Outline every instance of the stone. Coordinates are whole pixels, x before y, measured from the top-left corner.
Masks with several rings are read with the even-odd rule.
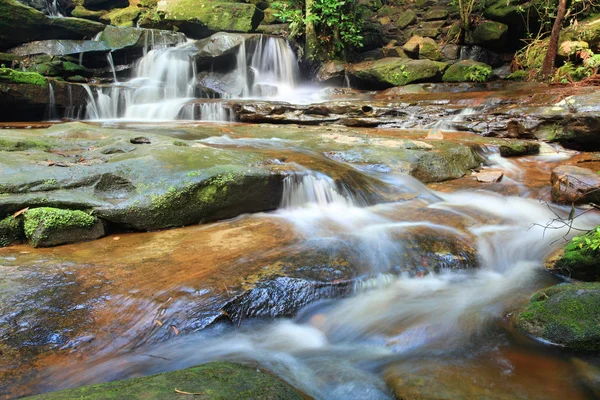
[[[24,239],[23,223],[22,218],[17,218],[10,216],[0,220],[0,248],[19,242]]]
[[[589,282],[600,281],[600,261],[599,252],[590,248],[584,244],[580,246],[580,243],[586,239],[595,240],[598,236],[598,227],[574,240],[571,241],[546,261],[545,266],[549,271],[566,278]]]
[[[445,82],[484,82],[490,79],[492,75],[492,67],[486,64],[467,60],[463,60],[451,65],[444,74],[442,80]]]
[[[145,137],[135,137],[130,140],[130,143],[135,144],[151,144],[151,140]]]
[[[503,48],[506,42],[506,35],[508,31],[508,26],[500,22],[490,21],[486,21],[477,25],[470,35],[470,44],[478,44],[487,47],[501,49]]]
[[[102,20],[108,22],[112,25],[117,26],[134,27],[134,22],[141,13],[141,9],[136,6],[128,6],[130,7],[119,9],[114,9],[109,12],[101,17]]]
[[[423,38],[419,45],[419,59],[427,59],[435,61],[441,60],[442,56],[441,50],[437,43],[433,39],[429,38]]]
[[[584,41],[563,41],[560,45],[557,52],[558,56],[568,58],[572,56],[576,56],[579,51],[589,50],[589,44]]]
[[[38,11],[32,8],[23,5],[14,0],[0,0],[0,14],[2,17],[0,20],[0,49],[8,49],[23,43],[28,42],[45,39],[81,39],[85,37],[92,37],[103,29],[104,25],[100,23],[84,19],[74,18],[50,18]]]
[[[401,46],[390,45],[386,45],[386,46],[382,48],[383,57],[382,58],[392,57],[409,58],[405,51],[404,50]]]
[[[203,1],[199,4],[198,0],[174,0],[167,2],[160,2],[158,10],[164,13],[164,21],[178,26],[182,32],[189,36],[197,38],[207,37],[211,34],[219,31],[236,32],[250,32],[258,27],[262,14],[253,4],[227,2],[207,1]]]
[[[513,322],[517,328],[533,336],[554,344],[571,349],[596,351],[600,350],[600,331],[599,327],[600,315],[600,283],[565,284],[565,283],[542,290],[532,296],[530,303],[513,315]]]
[[[71,16],[78,18],[84,18],[88,19],[99,20],[102,15],[106,14],[106,10],[90,10],[86,8],[82,5],[77,5],[71,12]]]
[[[259,369],[255,366],[249,366],[227,362],[212,362],[183,370],[118,381],[93,385],[30,397],[30,399],[47,400],[63,400],[77,398],[97,399],[116,398],[124,399],[129,398],[142,398],[150,400],[177,400],[188,396],[176,392],[175,388],[183,393],[202,393],[203,399],[223,399],[292,400],[300,400],[304,398],[293,388],[268,371]]]
[[[48,247],[97,239],[105,235],[104,223],[97,218],[78,210],[75,211],[46,207],[30,209],[24,213],[25,217],[24,222],[24,230],[26,238],[33,247]]]
[[[501,181],[504,175],[504,172],[500,170],[485,170],[475,173],[475,177],[478,182],[487,183],[493,183]]]
[[[426,12],[423,18],[426,21],[440,20],[444,20],[448,18],[449,14],[448,10],[447,9],[439,8],[433,8]]]
[[[590,169],[567,165],[562,165],[553,169],[551,174],[552,192],[552,200],[557,203],[562,204],[576,204],[595,203],[600,204],[600,175]]]
[[[502,57],[494,52],[483,47],[475,45],[471,45],[467,46],[460,46],[459,55],[461,60],[467,60],[474,61],[482,63],[487,64],[493,67],[498,67],[504,64],[504,61]]]
[[[402,30],[411,25],[415,23],[417,19],[417,15],[416,14],[413,10],[409,9],[400,14],[399,16],[396,23],[397,28]]]
[[[524,0],[492,0],[486,4],[486,6],[483,11],[483,15],[484,17],[494,21],[499,21],[506,24],[514,24],[518,25],[523,24],[523,16],[526,16],[529,10],[532,6],[531,2]]]
[[[439,78],[447,66],[447,64],[428,60],[414,60],[398,58],[385,58],[380,60],[348,65],[347,69],[348,73],[358,79],[368,81],[383,87],[399,86],[414,82],[439,80]]]
[[[315,78],[317,82],[326,83],[336,83],[340,85],[344,83],[345,73],[345,62],[337,60],[333,60],[325,63],[319,68],[316,74]]]

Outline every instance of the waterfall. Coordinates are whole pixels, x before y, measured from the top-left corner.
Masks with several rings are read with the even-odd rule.
[[[60,118],[57,110],[54,86],[50,81],[48,91],[49,89],[49,101],[47,111],[47,119],[51,121],[57,120]]]
[[[120,119],[144,121],[153,120],[200,119],[206,121],[229,121],[231,117],[229,111],[225,109],[219,101],[197,102],[196,89],[196,65],[193,59],[194,47],[184,43],[172,48],[157,48],[153,32],[145,37],[143,57],[137,62],[132,78],[126,82],[118,82],[111,52],[106,55],[112,72],[114,81],[113,85],[100,88],[95,96],[90,89],[86,118],[94,120],[105,120]],[[280,99],[293,94],[300,75],[297,58],[288,43],[282,38],[262,36],[257,40],[245,40],[239,47],[236,58],[236,65],[233,71],[229,73],[237,83],[236,88],[222,94],[222,98],[271,98]]]
[[[63,17],[64,15],[60,12],[58,4],[58,0],[46,0],[47,4],[46,8],[49,16],[52,17]]]
[[[341,192],[332,178],[322,174],[305,174],[299,175],[296,174],[285,177],[284,184],[281,208],[286,209],[290,209],[313,206],[322,207],[330,205],[337,205],[350,207],[356,205],[356,201],[349,195]]]

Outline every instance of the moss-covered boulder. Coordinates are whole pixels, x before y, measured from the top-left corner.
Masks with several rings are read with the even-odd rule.
[[[104,25],[100,23],[84,19],[74,18],[50,18],[42,13],[30,7],[25,6],[14,0],[0,0],[0,49],[7,49],[23,43],[37,40],[50,39],[81,39],[85,37],[92,37],[103,29]]]
[[[115,9],[104,15],[103,15],[101,19],[115,26],[121,26],[130,27],[134,26],[134,22],[141,13],[141,9],[136,6],[130,6],[125,8],[119,9]]]
[[[593,250],[587,242],[597,240],[598,236],[598,230],[593,231],[578,237],[571,241],[554,256],[549,259],[546,266],[550,271],[566,277],[572,278],[583,281],[600,281],[600,250]]]
[[[486,2],[485,8],[483,12],[484,17],[494,21],[500,21],[501,23],[523,25],[523,15],[526,14],[533,3],[526,0],[491,0],[490,2]]]
[[[46,400],[87,399],[132,399],[179,400],[186,397],[192,397],[196,394],[203,399],[222,400],[262,399],[267,400],[300,400],[307,397],[301,396],[296,390],[270,373],[253,367],[227,362],[213,362],[188,369],[126,380],[94,385],[31,397],[30,399]]]
[[[409,55],[414,58],[427,59],[435,61],[439,61],[442,57],[442,53],[440,47],[436,42],[436,41],[428,37],[424,37],[417,35],[413,35],[407,42],[403,47],[403,50]]]
[[[424,183],[439,182],[463,177],[470,169],[474,169],[482,162],[468,146],[454,146],[448,145],[446,146],[441,146],[437,149],[424,153],[412,167],[410,174]]]
[[[46,86],[48,82],[43,76],[38,73],[32,72],[27,72],[17,71],[12,69],[6,68],[0,68],[0,81],[12,83],[27,84],[35,85],[40,86]]]
[[[425,21],[444,20],[448,18],[449,14],[448,10],[445,8],[433,8],[426,12],[423,18]]]
[[[348,73],[357,79],[367,81],[381,87],[401,86],[413,82],[421,82],[438,81],[447,66],[445,63],[428,60],[414,60],[399,58],[385,58],[380,60],[363,62],[363,63],[349,65],[347,69]]]
[[[404,29],[410,25],[414,24],[417,20],[417,16],[415,12],[413,10],[409,9],[404,12],[400,14],[397,20],[396,25],[398,29]]]
[[[182,32],[194,37],[205,37],[211,34],[219,31],[236,32],[249,32],[254,30],[258,27],[263,15],[253,4],[228,2],[221,2],[190,0],[174,0],[167,2],[161,2],[158,8],[164,15],[163,20],[168,23],[178,26]]]
[[[83,18],[88,19],[99,20],[101,16],[105,14],[107,12],[104,10],[90,10],[86,8],[82,5],[77,5],[71,12],[71,16],[78,18]]]
[[[452,65],[446,70],[442,78],[444,82],[484,82],[490,79],[493,73],[492,67],[486,64],[474,61],[467,60],[463,60]]]
[[[552,343],[574,349],[600,351],[600,283],[585,283],[583,284],[562,284],[540,291],[533,295],[528,305],[514,314],[514,323],[518,328],[531,335]]]
[[[47,207],[42,207],[29,210],[25,212],[24,228],[25,236],[33,247],[47,247],[70,243],[92,240],[102,237],[105,233],[104,223],[95,217],[78,210],[74,211]]]
[[[484,21],[476,26],[469,36],[469,42],[471,43],[493,48],[503,48],[506,42],[506,38],[508,30],[508,26],[502,23],[493,21]]]
[[[24,237],[23,230],[23,225],[22,218],[16,218],[9,216],[0,221],[0,247],[4,247],[9,245],[13,243],[21,241]]]

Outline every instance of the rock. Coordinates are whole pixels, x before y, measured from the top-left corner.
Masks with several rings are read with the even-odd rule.
[[[100,10],[96,11],[94,10],[90,10],[86,8],[82,5],[77,5],[71,12],[71,16],[78,18],[83,18],[88,19],[99,20],[102,15],[106,14],[106,10]]]
[[[386,45],[386,46],[382,48],[383,57],[380,58],[396,57],[405,58],[409,58],[402,47],[401,46],[391,45]]]
[[[24,227],[25,236],[33,247],[48,247],[97,239],[105,235],[104,223],[96,218],[81,211],[74,211],[43,207],[30,209],[25,212]]]
[[[501,66],[504,62],[501,56],[491,51],[480,46],[470,45],[472,46],[461,46],[459,50],[459,58],[462,60],[467,60],[479,62],[495,67]]]
[[[448,64],[426,60],[413,60],[398,58],[385,58],[385,59],[348,65],[347,72],[354,77],[360,80],[368,81],[381,87],[387,87],[405,85],[412,82],[427,81],[434,81],[439,80],[442,73]]]
[[[501,181],[504,175],[504,172],[500,170],[483,170],[483,171],[476,173],[475,176],[478,182],[487,183],[493,183]]]
[[[552,201],[562,204],[576,204],[595,203],[600,204],[600,175],[589,169],[567,165],[563,165],[553,169],[551,177],[552,189]]]
[[[502,23],[493,21],[486,21],[477,25],[470,35],[470,40],[471,44],[478,44],[487,47],[502,49],[506,42],[506,35],[508,30],[508,26]]]
[[[332,60],[322,65],[318,70],[315,77],[317,82],[323,83],[334,84],[338,86],[342,86],[346,75],[345,70],[345,63],[341,61],[337,60]]]
[[[426,21],[440,20],[444,20],[448,18],[449,14],[448,10],[443,8],[433,8],[426,12],[423,18]]]
[[[415,23],[417,19],[417,15],[416,14],[413,10],[409,9],[408,9],[399,16],[396,23],[397,28],[402,30],[411,25]]]
[[[451,65],[445,72],[442,79],[445,82],[484,82],[490,79],[492,75],[492,68],[486,64],[473,61],[464,60]]]
[[[103,29],[104,25],[99,23],[83,19],[73,18],[50,18],[38,11],[32,8],[23,5],[14,0],[0,0],[0,13],[3,17],[0,21],[0,49],[7,49],[23,43],[28,42],[45,39],[81,39],[85,37],[92,37]]]
[[[581,248],[577,240],[572,240],[562,249],[553,256],[549,258],[545,265],[548,270],[562,276],[583,281],[600,281],[600,263],[599,252],[590,248],[584,244]],[[585,240],[584,238],[595,239],[597,236],[597,231],[593,230],[578,240]]]
[[[128,6],[130,7],[119,9],[114,9],[109,12],[101,17],[102,20],[107,22],[115,26],[134,27],[134,22],[141,13],[141,9],[136,6]]]
[[[442,147],[423,154],[412,168],[410,174],[424,183],[437,182],[459,178],[465,175],[468,170],[475,168],[479,165],[479,161],[470,148],[463,146],[458,147],[448,146]]]
[[[164,13],[164,21],[178,26],[180,30],[190,37],[202,38],[219,31],[236,32],[250,32],[257,28],[262,18],[262,14],[253,4],[220,2],[212,1],[204,1],[199,4],[197,0],[175,0],[167,2],[160,2],[158,10]]]
[[[521,330],[533,336],[554,344],[563,346],[571,349],[596,351],[600,349],[600,331],[598,323],[600,319],[600,283],[584,283],[582,284],[560,284],[538,292],[533,295],[529,304],[514,314],[513,319],[515,325]]]
[[[525,0],[491,0],[486,6],[483,11],[484,17],[494,21],[499,21],[506,24],[522,24],[524,15],[527,15],[528,11],[532,7],[531,3]]]
[[[374,50],[380,48],[384,45],[386,41],[384,36],[383,29],[382,25],[376,22],[367,21],[363,21],[361,28],[361,34],[363,37],[363,45],[361,49],[364,51]]]
[[[457,45],[453,44],[447,44],[441,47],[442,59],[444,61],[449,61],[453,62],[459,59],[461,55],[461,52],[462,46]]]
[[[78,398],[99,399],[114,397],[123,399],[128,398],[139,398],[161,400],[177,400],[187,396],[176,392],[175,388],[183,393],[202,393],[202,397],[206,399],[244,399],[281,400],[300,400],[304,398],[294,389],[268,371],[261,370],[254,366],[248,366],[227,362],[213,362],[183,370],[89,386],[72,389],[30,397],[30,399],[47,400],[58,400]]]
[[[32,72],[27,72],[17,71],[12,69],[6,68],[0,68],[0,81],[4,82],[22,84],[29,84],[39,86],[46,86],[48,82],[45,78],[38,73]]]
[[[145,137],[135,137],[130,140],[130,143],[135,144],[151,144],[151,140]]]
[[[563,41],[560,45],[558,49],[557,55],[564,58],[568,58],[571,56],[576,56],[581,51],[589,50],[589,44],[584,41]]]
[[[22,241],[24,238],[23,223],[22,218],[16,218],[9,216],[0,221],[0,248],[3,247],[8,246],[14,243]]]

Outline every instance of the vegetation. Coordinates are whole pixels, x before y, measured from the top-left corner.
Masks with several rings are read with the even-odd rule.
[[[290,0],[286,2],[275,2],[272,7],[276,10],[275,16],[281,20],[290,24],[290,38],[298,38],[304,35],[306,42],[306,52],[310,57],[319,59],[346,58],[351,50],[362,47],[361,20],[360,15],[362,7],[354,0],[316,0],[301,4],[298,0]],[[316,37],[310,38],[313,30],[320,33]]]

